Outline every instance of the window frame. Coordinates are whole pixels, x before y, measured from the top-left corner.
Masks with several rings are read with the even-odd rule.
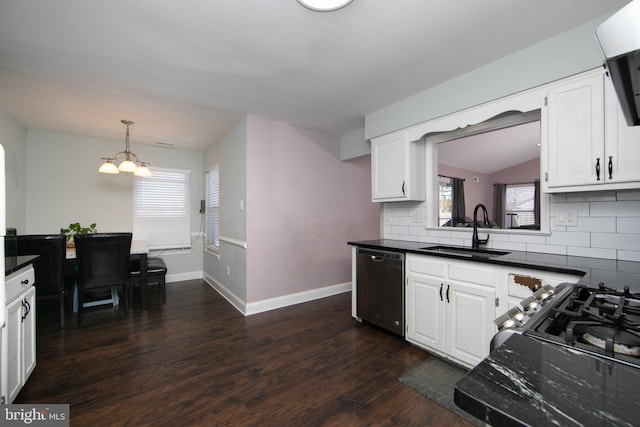
[[[220,253],[220,166],[218,162],[210,169],[206,171],[205,176],[205,249],[210,252],[216,254]],[[213,184],[214,188],[210,188]],[[212,232],[212,226],[214,229]]]

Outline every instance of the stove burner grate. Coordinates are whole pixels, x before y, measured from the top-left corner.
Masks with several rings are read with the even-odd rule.
[[[636,357],[640,356],[640,337],[624,330],[620,330],[605,326],[599,326],[595,325],[586,327],[586,333],[582,334],[582,339],[586,342],[604,350],[606,354],[613,355],[613,353],[617,353]]]

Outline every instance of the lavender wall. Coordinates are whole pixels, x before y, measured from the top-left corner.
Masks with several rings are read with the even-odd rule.
[[[339,147],[339,141],[325,135],[297,129],[285,124],[248,116],[247,154],[247,302],[249,303],[344,283],[351,282],[351,253],[346,241],[378,238],[380,234],[380,220],[379,205],[371,203],[370,185],[371,173],[369,156],[342,162],[329,147]]]
[[[488,177],[491,183],[500,183],[513,184],[533,182],[535,180],[540,179],[540,159],[538,158],[515,166],[492,174]]]
[[[455,177],[464,179],[465,206],[466,216],[472,219],[474,207],[480,202],[486,205],[490,219],[493,217],[492,210],[493,190],[492,183],[489,179],[488,175],[473,171],[465,170],[441,163],[438,166],[438,174],[451,177]],[[474,177],[478,177],[478,182],[474,181]]]

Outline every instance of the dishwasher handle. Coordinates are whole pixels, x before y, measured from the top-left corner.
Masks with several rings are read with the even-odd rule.
[[[380,262],[384,261],[385,259],[401,261],[404,261],[404,254],[399,252],[386,251],[358,248],[357,253],[361,255],[369,256],[373,261]]]

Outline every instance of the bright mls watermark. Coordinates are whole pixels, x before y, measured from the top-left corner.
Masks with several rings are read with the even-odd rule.
[[[69,427],[70,423],[70,406],[67,404],[53,404],[49,405],[41,404],[36,405],[18,404],[0,405],[0,426],[42,426]]]

